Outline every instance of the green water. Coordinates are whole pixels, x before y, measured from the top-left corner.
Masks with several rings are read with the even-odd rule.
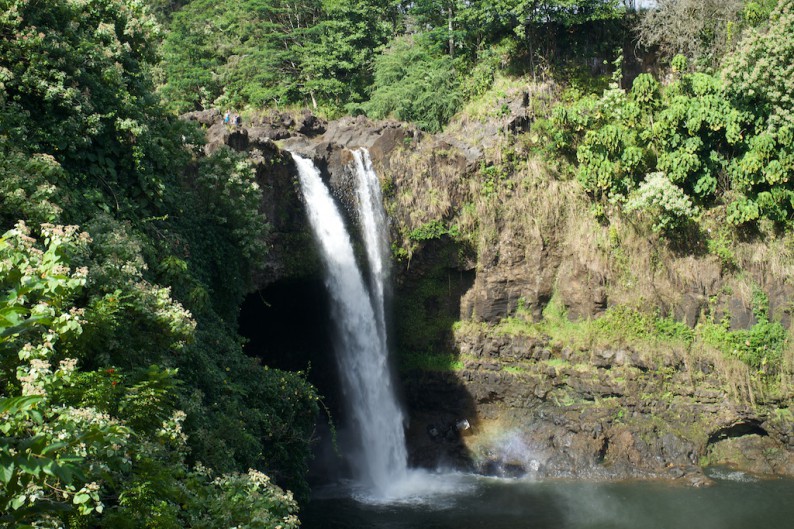
[[[743,475],[726,473],[712,487],[698,488],[653,482],[592,483],[557,481],[535,482],[490,479],[472,476],[450,475],[447,491],[423,497],[418,496],[391,503],[376,504],[356,501],[337,488],[320,491],[302,511],[303,529],[618,529],[794,529],[794,480],[749,481]]]

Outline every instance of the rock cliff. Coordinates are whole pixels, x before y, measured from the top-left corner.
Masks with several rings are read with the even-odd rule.
[[[192,116],[207,127],[208,154],[224,145],[251,155],[264,193],[263,209],[273,227],[267,240],[271,256],[256,281],[258,290],[288,278],[316,278],[319,268],[294,181],[295,169],[287,150],[315,159],[346,211],[354,212],[350,149],[368,147],[383,185],[395,252],[395,337],[410,420],[408,438],[414,465],[451,465],[501,475],[568,476],[594,478],[664,477],[704,484],[703,464],[728,464],[757,474],[794,476],[794,437],[790,380],[770,392],[759,391],[752,370],[693,346],[570,343],[532,331],[531,323],[541,320],[552,299],[571,321],[586,321],[617,305],[655,310],[693,327],[708,318],[724,321],[733,329],[754,325],[753,291],[761,289],[769,299],[769,317],[789,327],[794,293],[794,261],[772,243],[742,242],[729,260],[699,246],[671,246],[628,220],[605,226],[596,222],[575,182],[561,178],[535,157],[522,135],[530,118],[528,97],[521,94],[508,102],[512,126],[493,127],[484,140],[482,123],[458,124],[442,135],[430,136],[401,123],[349,118],[327,123],[311,115],[268,114],[233,128],[221,124],[219,115]],[[499,323],[520,313],[527,328],[507,333]],[[430,363],[433,359],[448,359],[443,367]]]

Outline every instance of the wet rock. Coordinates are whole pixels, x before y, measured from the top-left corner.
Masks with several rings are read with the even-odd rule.
[[[326,130],[327,122],[324,120],[308,112],[303,114],[301,119],[297,124],[297,131],[302,134],[308,137],[314,137],[323,134]]]
[[[205,127],[209,127],[217,122],[221,121],[221,115],[219,110],[215,109],[209,109],[207,110],[203,110],[190,112],[180,115],[180,119],[197,122]]]
[[[687,477],[687,480],[690,486],[697,488],[713,486],[715,482],[704,475],[700,474],[701,475],[692,475]]]
[[[679,467],[672,467],[668,470],[668,474],[672,477],[676,479],[683,477],[686,474],[684,470]]]
[[[262,141],[271,140],[276,141],[285,139],[290,137],[294,134],[286,128],[280,127],[275,127],[268,125],[261,126],[248,127],[248,132],[251,143],[255,144]]]

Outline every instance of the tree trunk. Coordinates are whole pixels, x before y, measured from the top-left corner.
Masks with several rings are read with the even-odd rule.
[[[448,21],[449,43],[449,52],[450,56],[454,58],[454,48],[453,25],[453,15],[452,6],[450,5],[448,9]]]

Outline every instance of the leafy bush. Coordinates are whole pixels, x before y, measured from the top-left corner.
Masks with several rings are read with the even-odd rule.
[[[0,304],[0,379],[3,389],[0,395],[0,414],[2,421],[0,443],[0,520],[19,524],[38,519],[50,525],[57,521],[57,513],[74,505],[84,515],[104,510],[97,484],[89,481],[92,459],[121,459],[130,434],[121,422],[91,408],[62,406],[57,396],[62,388],[69,385],[75,371],[76,359],[60,356],[58,344],[81,331],[81,313],[69,305],[85,281],[86,270],[70,270],[63,259],[69,250],[86,244],[86,237],[78,237],[74,228],[42,227],[48,244],[44,250],[39,249],[24,222],[0,238],[1,276],[4,296]]]
[[[0,521],[20,526],[62,527],[67,518],[73,523],[109,528],[148,527],[155,521],[160,528],[237,526],[254,528],[274,526],[297,527],[297,506],[291,496],[272,484],[264,474],[251,469],[247,475],[233,473],[212,479],[203,467],[192,469],[184,462],[188,452],[187,437],[181,429],[187,415],[175,408],[178,401],[176,370],[155,367],[123,369],[107,368],[92,371],[81,369],[79,360],[66,354],[79,351],[75,345],[95,314],[74,304],[86,282],[87,269],[70,269],[67,257],[85,253],[90,239],[74,227],[42,226],[44,245],[40,245],[23,222],[0,238],[0,285],[4,294],[0,304],[0,433]],[[316,404],[294,403],[304,395],[315,396],[285,374],[266,372],[271,388],[263,388],[260,380],[252,399],[270,401],[273,415],[265,425],[278,448],[288,452],[293,466],[305,462],[304,441],[293,437],[294,427],[306,429],[307,418],[312,422]],[[302,416],[293,410],[310,410]],[[270,455],[286,457],[271,449]],[[130,314],[119,314],[122,321]]]
[[[788,223],[794,213],[794,121],[788,94],[793,91],[791,66],[794,55],[794,7],[790,0],[782,0],[770,16],[768,29],[753,28],[734,53],[726,58],[722,77],[700,73],[679,73],[685,60],[675,59],[677,74],[669,85],[662,87],[647,74],[637,76],[630,92],[622,90],[616,81],[600,98],[586,97],[555,110],[550,135],[558,149],[571,156],[575,153],[579,165],[577,177],[587,192],[600,202],[609,199],[621,202],[635,192],[629,211],[648,209],[651,214],[667,211],[655,228],[661,230],[695,215],[694,205],[707,207],[722,201],[727,204],[726,217],[728,222],[738,225],[766,218],[782,224]],[[654,186],[641,184],[645,174],[661,171],[683,194],[655,177]],[[664,195],[675,197],[675,205],[661,202]],[[661,184],[666,187],[668,193],[661,193]]]
[[[752,311],[757,321],[751,328],[731,331],[729,318],[719,323],[708,323],[704,325],[703,335],[706,342],[718,348],[726,355],[736,357],[763,374],[771,374],[779,372],[783,355],[788,339],[787,330],[778,322],[769,321],[769,299],[765,292],[758,288],[753,288]]]
[[[4,202],[1,221],[4,226],[12,225],[17,219],[25,218],[33,225],[58,222],[63,208],[57,204],[62,200],[56,182],[65,177],[65,173],[59,163],[50,155],[40,155],[28,156],[16,150],[0,147],[0,193]]]
[[[694,332],[687,325],[672,318],[645,312],[626,306],[612,306],[601,317],[593,321],[594,331],[609,336],[618,336],[623,339],[636,340],[674,340],[689,343],[694,339]]]
[[[0,4],[0,22],[4,36],[0,43],[0,112],[3,138],[22,152],[51,155],[66,171],[62,174],[73,188],[63,198],[74,205],[82,203],[89,212],[99,207],[109,211],[136,207],[143,216],[156,212],[165,184],[188,161],[189,154],[183,147],[183,137],[193,137],[181,123],[167,117],[152,94],[151,67],[157,60],[155,42],[160,30],[154,19],[147,15],[143,3],[135,0],[105,0],[29,2],[21,0],[3,0]]]
[[[626,213],[640,211],[648,215],[653,220],[652,229],[657,232],[662,232],[666,234],[671,234],[673,230],[697,217],[698,208],[694,206],[691,199],[685,194],[683,190],[674,184],[662,172],[656,172],[648,175],[635,191],[631,193],[623,208]]]
[[[35,2],[0,0],[0,24],[5,30],[0,46],[0,217],[7,230],[21,218],[29,221],[3,238],[0,311],[0,398],[3,402],[2,473],[0,517],[11,525],[30,522],[45,527],[80,526],[124,528],[153,526],[168,527],[223,526],[219,513],[233,509],[234,500],[217,499],[215,513],[208,511],[206,499],[226,494],[212,482],[224,472],[232,476],[253,467],[303,492],[317,397],[304,375],[267,369],[244,355],[235,322],[240,300],[263,249],[259,243],[266,228],[259,210],[260,195],[251,166],[226,151],[188,167],[201,131],[168,115],[153,92],[150,77],[156,49],[157,28],[138,0],[103,0]],[[281,502],[275,488],[258,486],[262,496],[251,495],[257,506],[237,515],[234,523],[259,527],[245,516]],[[75,230],[39,224],[53,221],[80,224],[94,239],[78,238]],[[22,445],[40,458],[16,461]],[[40,494],[41,479],[66,491],[66,498],[45,486]],[[206,474],[193,468],[202,460],[209,469]],[[66,445],[52,444],[52,435],[62,436]]]
[[[750,366],[765,374],[772,374],[778,372],[783,354],[787,341],[787,333],[780,323],[761,320],[749,329],[731,331],[726,326],[719,324],[707,324],[703,327],[702,332],[705,342],[715,346],[727,356],[732,356],[738,358]]]
[[[392,116],[401,120],[414,122],[421,128],[430,132],[440,131],[458,109],[462,101],[462,95],[459,77],[455,71],[453,61],[449,56],[438,54],[419,37],[400,37],[392,41],[387,50],[375,60],[374,81],[370,100],[362,106],[370,117],[381,118]]]
[[[433,220],[413,230],[408,234],[408,238],[412,241],[420,242],[434,239],[438,239],[444,236],[456,237],[458,234],[458,230],[456,226],[448,227],[441,220]]]

